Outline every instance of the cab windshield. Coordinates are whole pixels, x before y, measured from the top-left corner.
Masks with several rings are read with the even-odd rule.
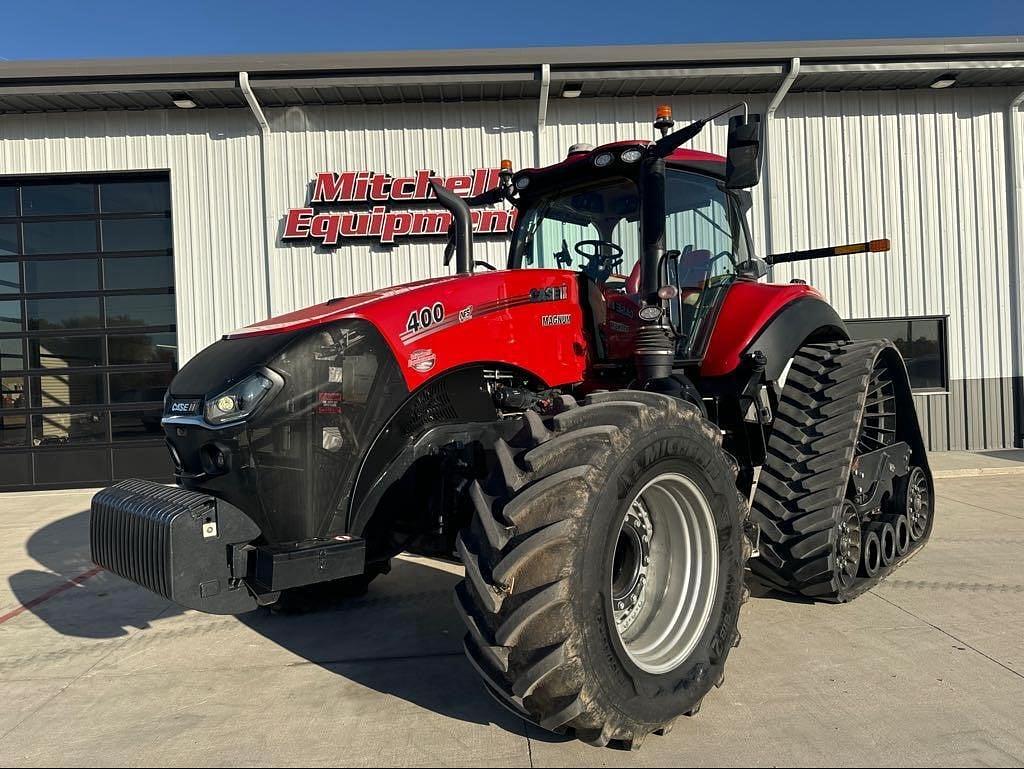
[[[512,253],[521,256],[523,267],[573,269],[584,273],[597,283],[604,283],[615,276],[623,281],[636,264],[640,255],[639,222],[639,196],[635,182],[623,179],[609,181],[542,199],[526,212],[517,231]]]

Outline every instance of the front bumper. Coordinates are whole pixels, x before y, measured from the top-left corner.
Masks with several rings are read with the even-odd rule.
[[[262,533],[256,523],[238,507],[210,494],[139,480],[127,480],[103,490],[92,498],[90,532],[92,558],[96,564],[185,607],[213,614],[240,614],[272,600],[282,590],[358,575],[365,571],[365,540],[346,535],[279,546],[256,544]]]

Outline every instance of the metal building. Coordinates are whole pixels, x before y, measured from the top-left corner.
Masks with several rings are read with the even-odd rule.
[[[824,291],[858,335],[893,337],[908,357],[927,438],[932,450],[1022,446],[1024,350],[1021,315],[1024,154],[1024,37],[742,44],[0,63],[0,489],[96,485],[132,474],[160,478],[170,472],[158,427],[163,390],[178,365],[228,330],[318,301],[447,272],[430,202],[419,200],[426,177],[439,174],[461,190],[477,189],[504,157],[517,168],[555,163],[573,143],[650,136],[656,104],[672,103],[677,120],[696,118],[743,99],[767,117],[766,169],[750,222],[759,251],[767,253],[888,236],[893,251],[776,268],[774,279],[804,278]],[[509,218],[496,215],[481,224],[481,259],[502,262]],[[693,142],[696,149],[724,152],[724,119]]]

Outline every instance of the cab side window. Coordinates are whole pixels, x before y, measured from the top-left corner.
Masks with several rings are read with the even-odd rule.
[[[748,259],[747,242],[734,203],[713,178],[669,168],[666,178],[666,245],[668,250],[679,250],[679,287],[699,290],[717,279],[732,277],[735,273],[735,265]]]

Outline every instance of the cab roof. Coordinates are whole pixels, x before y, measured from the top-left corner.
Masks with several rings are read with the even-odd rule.
[[[643,149],[654,143],[652,140],[635,139],[631,140],[621,140],[600,145],[591,150],[574,152],[561,161],[544,167],[523,168],[514,175],[537,174],[563,167],[585,160],[592,159],[598,155],[609,151],[619,153],[629,148]],[[700,172],[724,176],[725,170],[726,158],[716,154],[692,149],[678,148],[665,158],[666,162],[677,167],[691,168]]]
[[[557,163],[539,168],[524,168],[513,174],[512,181],[522,197],[531,198],[568,184],[573,184],[584,178],[598,178],[606,173],[622,176],[631,176],[639,166],[638,162],[629,163],[619,159],[624,152],[630,148],[645,149],[654,143],[650,140],[634,139],[603,144],[590,150],[574,152]],[[698,150],[678,148],[665,158],[666,163],[671,167],[712,176],[723,179],[726,171],[726,158],[719,155]],[[609,165],[599,168],[593,164],[593,159],[602,154],[611,152],[617,158]],[[519,180],[525,178],[530,179],[525,188],[519,186]]]

